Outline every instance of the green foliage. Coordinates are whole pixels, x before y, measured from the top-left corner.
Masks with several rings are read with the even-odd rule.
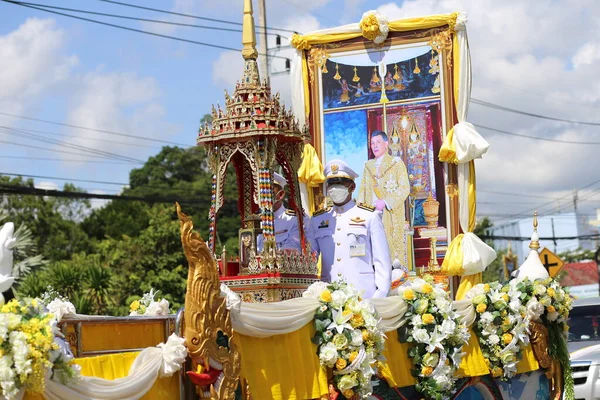
[[[505,282],[503,256],[508,252],[504,249],[501,250],[497,250],[497,257],[485,270],[482,275],[483,282],[491,282],[498,281]],[[474,232],[478,237],[486,237],[488,229],[493,228],[493,222],[488,217],[484,217],[483,219],[477,222]],[[492,241],[486,239],[486,243],[493,248],[495,248]]]
[[[558,257],[566,263],[575,263],[588,260],[595,260],[595,250],[585,250],[581,248],[564,252],[558,254]]]
[[[179,227],[174,204],[153,204],[136,201],[112,201],[102,208],[92,210],[88,202],[69,198],[63,199],[13,195],[5,197],[8,217],[17,226],[24,223],[31,228],[31,238],[35,245],[49,261],[47,266],[34,268],[17,289],[20,295],[41,296],[49,285],[73,302],[79,313],[128,315],[131,300],[153,289],[162,291],[174,311],[183,306],[188,268],[181,246]],[[197,230],[205,240],[208,235],[208,212],[210,207],[212,175],[208,168],[206,150],[198,147],[183,149],[175,147],[164,147],[158,154],[152,157],[141,167],[130,172],[130,186],[122,193],[131,196],[174,198],[181,203],[183,211],[192,217]],[[218,254],[225,244],[228,255],[236,257],[238,249],[238,232],[240,221],[236,176],[233,167],[228,166],[224,187],[224,202],[218,214]],[[33,181],[0,176],[0,183],[18,185],[33,186]],[[71,185],[65,185],[65,190],[80,190]]]

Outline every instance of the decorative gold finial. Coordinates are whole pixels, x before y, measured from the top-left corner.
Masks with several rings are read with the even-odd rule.
[[[538,251],[540,247],[539,241],[539,238],[537,230],[538,224],[537,216],[537,212],[538,211],[534,212],[533,223],[534,230],[532,235],[531,240],[529,247],[530,249]]]
[[[256,48],[255,28],[253,15],[252,0],[244,0],[244,14],[243,18],[242,39],[243,48],[242,53],[244,59],[256,59],[258,55]]]

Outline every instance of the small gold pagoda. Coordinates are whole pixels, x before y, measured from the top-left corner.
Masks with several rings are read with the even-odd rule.
[[[304,142],[308,137],[308,130],[301,130],[292,113],[280,102],[279,94],[272,95],[268,82],[261,82],[258,67],[253,14],[251,0],[244,0],[242,55],[245,61],[242,80],[238,82],[232,96],[225,90],[225,108],[212,106],[212,126],[207,123],[200,127],[197,142],[207,148],[210,168],[213,174],[208,247],[216,253],[217,214],[223,203],[223,193],[226,169],[229,163],[233,163],[237,177],[239,199],[238,204],[242,225],[239,232],[240,254],[235,262],[224,257],[220,260],[221,280],[233,290],[241,293],[244,301],[278,301],[297,296],[317,279],[316,259],[311,253],[303,231],[304,214],[301,205],[297,172],[301,165]],[[290,189],[289,207],[297,215],[302,252],[276,249],[273,207],[273,174],[276,163],[281,167]],[[258,254],[256,241],[259,235],[263,236],[263,250]]]

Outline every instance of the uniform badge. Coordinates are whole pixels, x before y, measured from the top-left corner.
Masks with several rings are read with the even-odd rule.
[[[337,164],[333,164],[332,163],[331,168],[332,173],[337,174],[338,170],[339,170],[339,166]]]
[[[351,218],[351,222],[350,225],[359,225],[364,226],[364,224],[366,221],[366,220],[357,216],[358,217]]]
[[[318,227],[318,229],[320,229],[329,227],[329,221],[328,219],[326,220],[322,220]]]
[[[286,229],[284,230],[283,230],[275,232],[275,236],[276,235],[282,234],[288,232],[288,230]]]

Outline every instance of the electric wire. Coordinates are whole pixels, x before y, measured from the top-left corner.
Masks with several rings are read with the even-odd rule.
[[[600,145],[600,142],[584,142],[564,140],[547,138],[540,137],[521,134],[516,133],[477,124],[472,124],[476,127],[487,130],[495,132],[513,136],[526,138],[531,139],[551,142],[568,144],[585,145]]]
[[[472,103],[499,110],[542,119],[569,123],[582,125],[593,126],[600,126],[600,122],[594,122],[582,121],[553,117],[519,110],[495,104],[472,98],[471,101]]]
[[[112,0],[97,0],[99,1],[140,9],[180,16],[220,23],[241,26],[244,24],[238,22],[199,16],[171,11],[130,4]],[[296,31],[287,29],[270,27],[256,26],[256,28],[262,29],[279,31],[293,33],[297,33]]]
[[[154,142],[167,144],[184,147],[193,147],[192,145],[157,139],[150,138],[141,136],[122,133],[99,129],[58,122],[26,116],[0,112],[0,115],[10,116],[10,117],[33,121],[41,122],[49,124],[68,127],[78,129],[91,131],[109,134],[124,137],[135,138],[141,140],[150,141]]]
[[[240,52],[241,50],[236,48],[192,40],[143,30],[124,26],[92,19],[64,13],[43,8],[29,5],[13,0],[0,0],[7,3],[16,5],[67,17],[107,26],[120,29],[169,39],[209,47]],[[271,55],[267,55],[272,58],[287,59],[286,57]]]
[[[130,162],[108,161],[104,161],[84,159],[70,159],[52,158],[38,157],[16,156],[0,155],[0,158],[7,159],[31,160],[42,161],[48,161],[69,162],[90,163],[107,164],[111,164],[130,165]]]
[[[158,20],[136,17],[107,13],[85,10],[62,7],[54,6],[45,4],[16,1],[17,4],[36,6],[51,9],[55,9],[79,13],[102,16],[146,22],[156,23],[168,25],[187,27],[222,31],[242,33],[242,29],[227,28],[183,23],[171,21]],[[273,36],[279,36],[284,39],[289,40],[289,38],[273,32],[266,32],[265,34]]]

